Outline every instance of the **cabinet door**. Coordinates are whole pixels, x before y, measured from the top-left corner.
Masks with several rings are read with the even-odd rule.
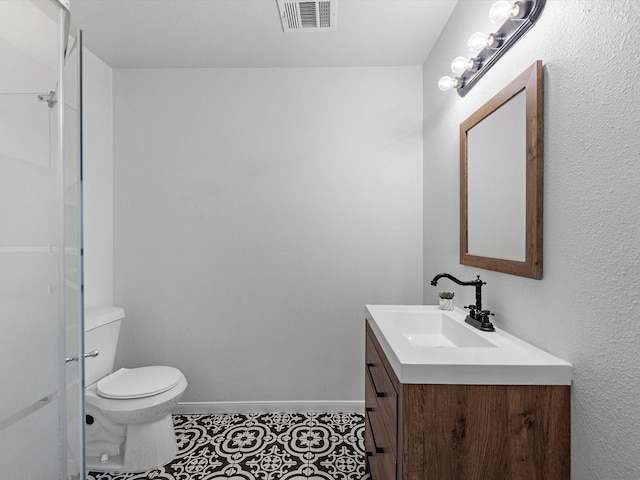
[[[397,457],[397,414],[398,408],[397,404],[398,398],[397,393],[371,338],[367,335],[366,355],[367,369],[371,383],[371,387],[375,396],[382,420],[390,438],[390,445],[394,453]]]

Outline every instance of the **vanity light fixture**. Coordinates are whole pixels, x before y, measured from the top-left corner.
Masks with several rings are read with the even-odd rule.
[[[547,0],[519,0],[515,1],[499,0],[490,8],[489,17],[492,22],[497,24],[502,22],[501,26],[494,32],[488,34],[481,32],[476,32],[469,38],[468,46],[473,56],[472,58],[456,57],[451,64],[451,69],[456,77],[444,76],[439,80],[438,87],[442,90],[456,89],[462,98],[473,86],[509,48],[533,26],[539,17]]]

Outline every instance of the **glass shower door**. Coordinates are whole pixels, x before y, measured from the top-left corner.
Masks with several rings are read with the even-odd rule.
[[[84,349],[83,345],[84,333],[83,314],[84,310],[83,291],[82,204],[81,110],[82,104],[81,76],[82,66],[82,34],[68,35],[63,73],[64,96],[62,100],[64,104],[62,136],[63,146],[61,153],[63,160],[63,175],[61,179],[64,230],[63,234],[64,250],[64,275],[64,322],[66,361],[64,384],[66,388],[65,408],[60,417],[66,414],[66,422],[68,474],[74,476],[82,471],[80,478],[84,479]]]
[[[82,273],[79,204],[80,190],[78,144],[79,123],[69,118],[63,74],[63,52],[67,38],[68,12],[58,0],[1,0],[0,5],[0,224],[0,379],[2,386],[0,401],[0,477],[10,479],[66,479],[82,472],[82,361],[65,362],[66,357],[82,358]],[[75,458],[67,456],[76,448]],[[76,162],[75,170],[68,166]]]

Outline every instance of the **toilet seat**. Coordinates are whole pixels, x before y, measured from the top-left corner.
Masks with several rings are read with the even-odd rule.
[[[112,399],[131,399],[142,398],[160,394],[169,390],[178,384],[182,377],[182,373],[176,368],[165,366],[149,366],[130,369],[122,368],[104,378],[97,382],[97,393],[100,397]]]

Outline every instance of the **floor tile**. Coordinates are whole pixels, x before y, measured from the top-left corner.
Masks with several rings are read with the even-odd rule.
[[[123,474],[90,472],[87,480],[262,480],[369,480],[364,451],[364,419],[361,414],[349,413],[255,413],[249,414],[191,415],[173,415],[178,445],[178,454],[174,460],[165,466],[145,472]]]

